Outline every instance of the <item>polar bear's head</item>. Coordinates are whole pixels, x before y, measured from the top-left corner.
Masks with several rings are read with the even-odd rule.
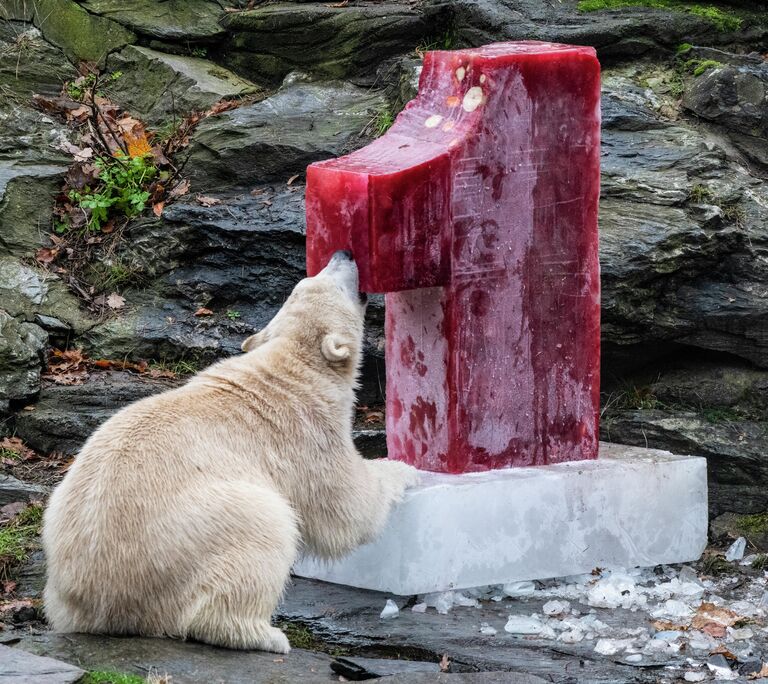
[[[329,365],[346,375],[354,376],[357,370],[361,354],[364,320],[367,299],[366,295],[358,291],[358,270],[350,252],[338,251],[331,258],[327,266],[315,276],[306,278],[299,282],[280,310],[265,328],[245,340],[242,345],[242,351],[250,352],[270,341],[280,339],[289,341],[299,348],[309,361]]]

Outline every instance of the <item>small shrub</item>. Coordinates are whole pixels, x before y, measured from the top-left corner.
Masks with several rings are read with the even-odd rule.
[[[158,169],[153,165],[148,156],[139,156],[129,157],[118,153],[114,158],[97,158],[94,162],[99,172],[98,177],[99,184],[93,188],[86,186],[83,191],[71,190],[69,194],[70,200],[76,203],[89,214],[88,229],[92,231],[98,231],[106,224],[110,217],[116,214],[130,218],[141,213],[146,207],[150,194],[146,188],[158,173]]]
[[[230,320],[235,321],[241,318],[241,313],[239,311],[233,310],[226,310],[226,315]]]

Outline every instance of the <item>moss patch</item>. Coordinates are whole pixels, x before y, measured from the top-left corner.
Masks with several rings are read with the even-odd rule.
[[[117,23],[105,18],[92,15],[71,0],[36,0],[33,21],[48,41],[63,50],[68,58],[74,62],[85,60],[102,64],[107,54],[113,50],[134,42],[136,38],[135,34]]]
[[[737,528],[746,535],[759,535],[768,534],[768,512],[738,517],[736,523]]]
[[[93,671],[86,674],[84,678],[81,680],[81,684],[145,684],[146,680],[142,677],[134,674],[109,671]]]
[[[41,527],[43,510],[41,505],[30,505],[23,510],[0,528],[0,578],[8,578],[11,570],[26,560],[30,552],[36,547]]]
[[[335,656],[339,656],[348,654],[348,650],[329,643],[325,641],[304,624],[292,622],[282,622],[277,625],[286,635],[292,647],[312,651],[326,653]]]
[[[734,12],[711,5],[682,3],[678,0],[580,0],[576,8],[583,12],[587,12],[636,7],[641,7],[653,9],[663,9],[689,13],[707,20],[717,29],[724,32],[735,31],[741,27],[742,19]]]

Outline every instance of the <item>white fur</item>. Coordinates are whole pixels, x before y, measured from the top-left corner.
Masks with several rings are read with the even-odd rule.
[[[242,343],[246,354],[217,363],[178,388],[142,400],[119,411],[91,436],[51,498],[44,519],[43,541],[48,563],[45,611],[55,631],[176,636],[233,648],[256,648],[285,654],[290,649],[286,636],[269,624],[301,542],[320,557],[336,558],[377,536],[391,507],[417,478],[414,468],[394,461],[366,461],[356,452],[351,434],[355,388],[362,343],[364,307],[356,299],[356,270],[353,263],[332,263],[319,276],[302,280],[268,327]]]

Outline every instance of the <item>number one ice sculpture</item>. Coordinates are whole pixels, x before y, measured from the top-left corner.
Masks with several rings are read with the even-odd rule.
[[[599,192],[600,94],[599,64],[592,48],[527,42],[497,44],[474,50],[426,54],[417,99],[411,101],[386,135],[351,155],[309,166],[307,179],[308,269],[311,275],[323,267],[334,249],[351,249],[361,269],[361,290],[386,293],[387,434],[389,455],[427,470],[455,473],[596,458],[598,441],[599,363],[599,283],[597,209]]]
[[[363,291],[386,293],[387,440],[389,456],[438,473],[507,472],[495,479],[450,481],[478,489],[473,500],[465,486],[439,505],[429,495],[417,496],[392,524],[401,526],[398,543],[407,535],[414,549],[442,531],[424,520],[459,507],[456,528],[485,505],[506,520],[526,511],[504,509],[515,495],[543,498],[509,475],[509,468],[595,460],[598,450],[600,309],[597,217],[600,177],[600,68],[593,48],[535,42],[513,42],[465,50],[426,53],[417,98],[408,104],[386,135],[348,156],[311,165],[307,172],[307,263],[310,276],[321,269],[336,249],[351,249],[357,262]],[[376,573],[395,555],[392,548],[363,551],[347,570],[320,571],[315,565],[303,574],[407,593],[472,584],[459,565],[435,582],[417,571],[404,581],[402,566],[396,579],[378,581]],[[541,576],[552,570],[519,564],[474,575],[474,584]],[[564,560],[564,575],[579,570]],[[637,553],[638,541],[632,540],[630,552]],[[403,551],[413,567],[413,553]]]

